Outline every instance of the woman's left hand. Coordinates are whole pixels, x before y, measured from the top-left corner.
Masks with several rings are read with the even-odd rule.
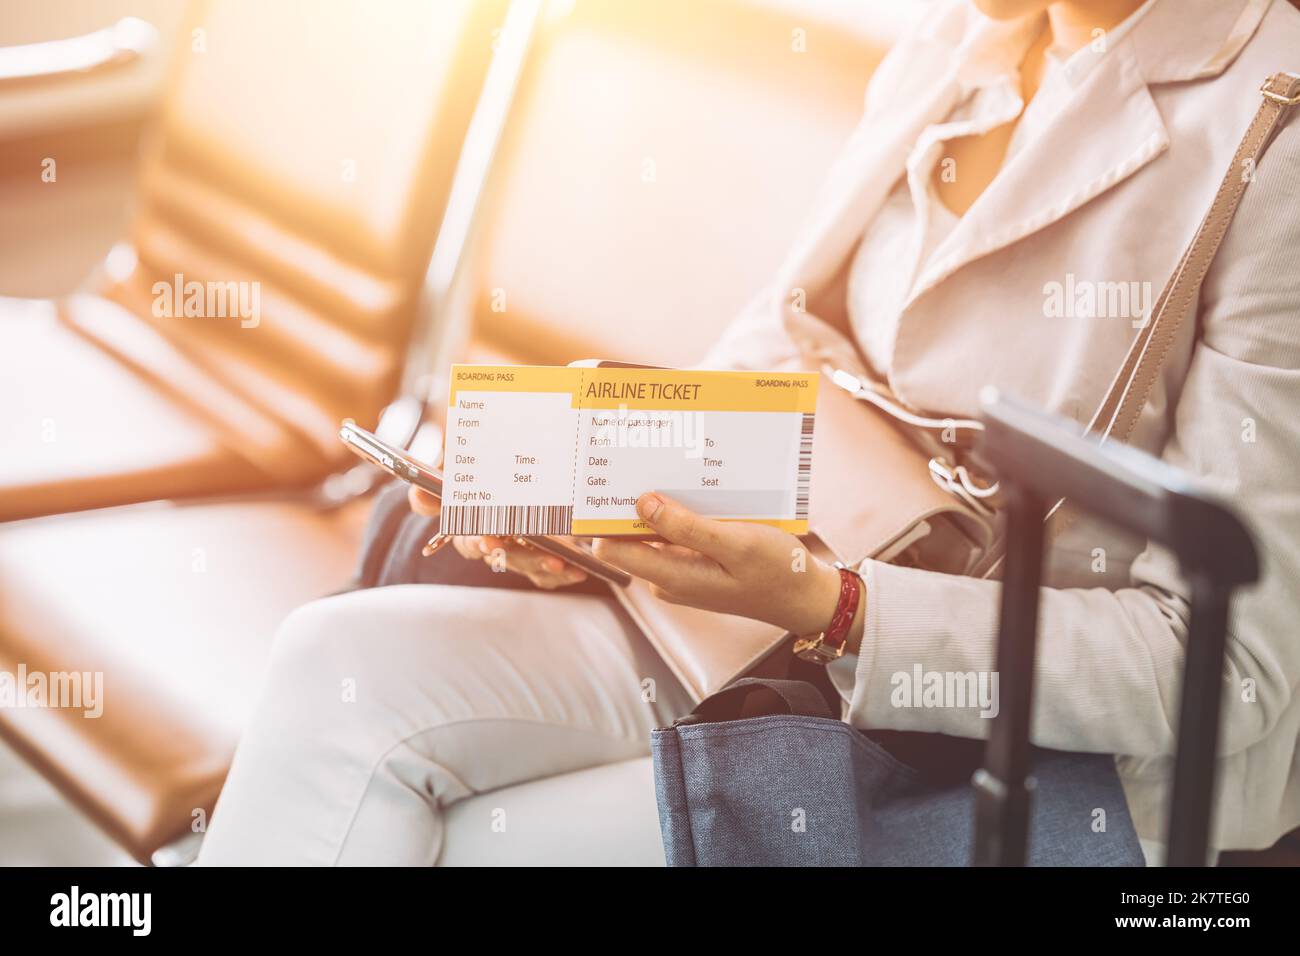
[[[841,591],[839,571],[811,555],[797,537],[773,527],[740,521],[725,522],[702,517],[663,495],[648,493],[638,499],[637,512],[666,543],[598,538],[594,552],[602,559],[650,583],[653,594],[672,603],[744,616],[770,623],[798,634],[813,634],[828,627]]]

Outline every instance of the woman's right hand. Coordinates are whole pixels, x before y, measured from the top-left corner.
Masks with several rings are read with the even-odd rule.
[[[576,584],[586,580],[587,574],[581,569],[570,565],[561,559],[532,547],[521,544],[513,538],[497,536],[459,536],[453,536],[452,545],[461,556],[468,560],[483,560],[495,571],[510,571],[524,576],[535,586],[544,590],[551,590]],[[408,491],[408,500],[413,511],[427,517],[437,517],[440,513],[440,500],[413,485]]]

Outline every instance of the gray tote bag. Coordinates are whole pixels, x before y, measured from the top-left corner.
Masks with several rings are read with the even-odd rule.
[[[652,735],[657,800],[667,861],[670,866],[967,866],[972,858],[975,809],[974,789],[967,783],[936,783],[904,764],[869,737],[833,717],[817,689],[806,682],[745,677],[706,699],[689,715]],[[1040,751],[1035,752],[1029,863],[1035,866],[1144,866],[1144,860],[1111,756]],[[739,719],[746,697],[762,689],[775,695],[777,713]]]

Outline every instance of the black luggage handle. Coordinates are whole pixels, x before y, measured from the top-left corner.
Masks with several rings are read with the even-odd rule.
[[[1259,579],[1258,554],[1248,530],[1227,506],[1193,487],[1183,473],[1132,447],[1083,438],[1077,425],[991,391],[983,397],[985,432],[979,453],[999,476],[1005,496],[1006,545],[997,652],[1002,701],[986,746],[985,767],[975,774],[976,798],[974,865],[1025,865],[1032,780],[1028,779],[1032,691],[1044,525],[1050,503],[1064,497],[1077,507],[1140,534],[1173,550],[1193,591],[1180,706],[1175,774],[1170,807],[1166,866],[1204,866],[1206,859],[1220,715],[1229,598],[1236,587]]]

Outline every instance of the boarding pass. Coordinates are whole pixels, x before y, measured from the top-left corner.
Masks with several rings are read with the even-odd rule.
[[[454,365],[451,374],[444,461],[442,533],[520,535],[569,534],[588,536],[647,535],[653,532],[636,514],[635,501],[644,492],[659,491],[707,517],[761,522],[798,534],[807,533],[814,421],[819,376],[807,373],[679,370],[615,367]]]

